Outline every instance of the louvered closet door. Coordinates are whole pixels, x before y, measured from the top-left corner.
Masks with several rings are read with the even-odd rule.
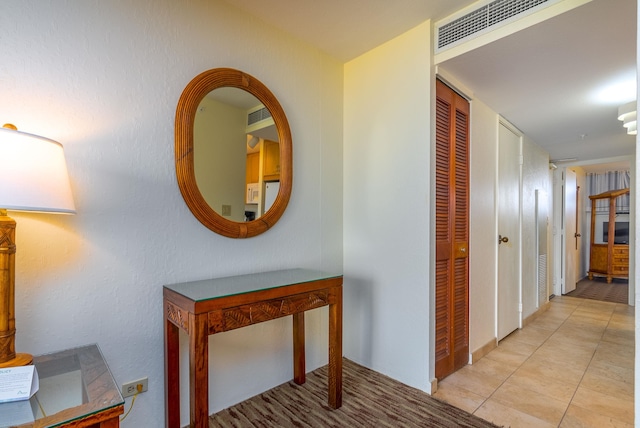
[[[436,359],[435,374],[438,379],[442,379],[468,363],[469,348],[468,307],[468,207],[469,203],[468,188],[469,103],[463,98],[441,82],[437,80],[436,93],[436,291]]]

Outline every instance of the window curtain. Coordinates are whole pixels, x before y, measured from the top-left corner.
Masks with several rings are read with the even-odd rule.
[[[608,171],[604,173],[587,173],[587,196],[596,195],[607,191],[623,189],[630,187],[630,172],[626,170],[619,171]],[[616,213],[628,213],[630,208],[630,194],[620,196],[616,200]],[[608,200],[605,199],[596,201],[596,213],[608,213],[609,209],[609,204]],[[587,205],[587,211],[591,212],[591,200]]]

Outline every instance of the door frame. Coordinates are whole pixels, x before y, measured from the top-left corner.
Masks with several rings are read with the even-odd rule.
[[[636,251],[635,226],[636,212],[636,196],[635,191],[636,187],[637,163],[635,156],[617,156],[619,157],[606,158],[582,161],[568,162],[563,165],[558,162],[550,163],[553,184],[552,205],[552,247],[550,254],[555,255],[562,254],[562,231],[560,224],[563,207],[562,203],[563,185],[563,170],[569,167],[578,167],[624,161],[629,162],[631,177],[631,186],[630,211],[629,215],[630,229],[629,255],[628,304],[632,306],[636,306],[636,264],[635,257]],[[562,286],[560,277],[562,267],[560,261],[553,256],[550,261],[552,276],[550,287],[552,293],[557,296],[562,295]],[[581,247],[589,246],[588,228],[583,229]],[[587,253],[586,259],[579,261],[589,267],[589,259],[588,248],[584,249]],[[586,217],[585,212],[580,211],[581,224],[585,224]],[[586,198],[586,190],[581,189],[582,195]]]

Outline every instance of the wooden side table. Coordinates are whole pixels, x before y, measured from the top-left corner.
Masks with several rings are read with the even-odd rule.
[[[208,428],[209,411],[208,378],[208,335],[226,331],[290,315],[293,315],[293,380],[300,385],[305,382],[305,356],[304,315],[305,311],[329,305],[329,354],[328,399],[330,407],[339,408],[342,404],[342,275],[332,275],[324,272],[300,269],[293,269],[191,282],[165,286],[163,290],[164,298],[166,426],[172,428],[180,428],[179,361],[179,328],[189,335],[190,394],[190,426],[196,428]]]
[[[40,382],[40,389],[29,401],[0,404],[0,420],[3,426],[26,428],[63,427],[86,428],[119,428],[119,417],[124,411],[124,401],[98,346],[94,344],[86,346],[34,357],[33,363],[36,367]],[[31,409],[32,416],[24,412],[16,412],[16,405],[25,405]],[[3,418],[10,414],[16,419],[8,423]]]

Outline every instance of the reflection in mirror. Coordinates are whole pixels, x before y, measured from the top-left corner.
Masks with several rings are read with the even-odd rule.
[[[186,86],[178,102],[175,121],[175,163],[178,186],[187,206],[200,222],[214,232],[232,238],[246,238],[259,235],[275,225],[284,213],[290,198],[292,186],[292,146],[291,133],[286,116],[279,102],[266,86],[249,74],[231,68],[217,68],[200,73]]]
[[[279,147],[277,130],[269,110],[255,97],[242,89],[225,87],[210,92],[199,104],[194,124],[194,166],[197,186],[209,206],[220,215],[236,222],[251,221],[261,217],[272,205],[279,189]]]

